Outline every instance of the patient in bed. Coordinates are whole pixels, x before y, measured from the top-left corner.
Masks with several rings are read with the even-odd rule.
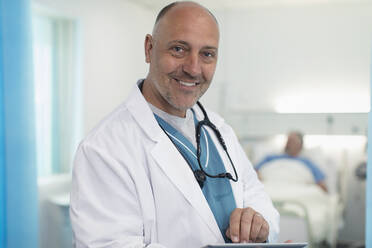
[[[301,152],[303,148],[303,135],[299,132],[289,132],[284,152],[284,154],[276,155],[269,155],[267,156],[255,166],[258,174],[263,180],[282,180],[284,179],[291,182],[300,183],[316,183],[319,187],[326,192],[328,191],[325,182],[325,174],[310,160],[302,156]],[[265,172],[270,169],[270,174]]]

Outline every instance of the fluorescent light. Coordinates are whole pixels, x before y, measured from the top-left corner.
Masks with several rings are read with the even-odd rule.
[[[369,98],[358,94],[354,94],[344,95],[326,94],[322,95],[309,93],[307,94],[291,95],[278,97],[275,101],[275,111],[279,113],[368,113],[370,110],[370,105]]]

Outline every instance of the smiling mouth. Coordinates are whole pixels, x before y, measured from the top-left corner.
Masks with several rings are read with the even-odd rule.
[[[195,86],[201,83],[197,82],[187,82],[175,79],[178,83],[184,86],[189,87]]]

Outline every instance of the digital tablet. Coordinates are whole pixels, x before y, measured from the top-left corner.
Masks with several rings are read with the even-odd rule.
[[[309,244],[305,243],[243,243],[229,243],[227,244],[213,244],[202,247],[203,248],[302,248],[307,246]]]

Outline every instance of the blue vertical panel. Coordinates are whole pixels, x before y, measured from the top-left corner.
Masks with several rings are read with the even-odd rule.
[[[372,60],[371,62],[370,78],[371,82],[370,91],[371,104],[371,108],[369,113],[368,134],[368,154],[367,173],[366,204],[366,231],[365,235],[366,239],[366,247],[372,247],[372,112],[371,114],[372,106]]]
[[[6,183],[5,170],[5,142],[4,119],[4,109],[3,86],[3,68],[2,64],[3,60],[2,51],[2,24],[0,27],[0,247],[5,247],[6,241],[5,242],[6,233],[5,224],[6,226],[5,198],[5,192],[6,188],[5,187]],[[0,4],[0,11],[2,9]],[[1,20],[0,23],[1,24]]]
[[[38,205],[37,196],[37,175],[35,159],[34,102],[32,67],[32,62],[31,25],[30,0],[0,0],[0,22],[2,34],[1,48],[2,52],[2,68],[3,110],[3,119],[5,134],[5,172],[6,182],[1,182],[5,188],[6,248],[19,248],[23,247],[34,248],[38,248],[38,220],[37,209]]]

